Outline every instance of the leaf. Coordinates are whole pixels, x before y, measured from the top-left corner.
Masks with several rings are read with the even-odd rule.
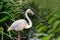
[[[42,40],[51,40],[49,39],[55,35],[52,33],[47,36],[43,37],[42,36]]]
[[[55,28],[58,26],[60,22],[60,20],[56,21],[55,21],[53,25],[53,29],[57,29]]]
[[[7,20],[8,18],[9,20],[9,16],[7,16],[3,17],[1,20],[0,18],[0,22],[3,22]]]
[[[37,29],[41,28],[39,27],[42,26],[42,23],[41,23],[36,26],[36,30]]]
[[[48,24],[51,24],[55,19],[55,17],[51,17],[48,22]]]
[[[56,40],[60,40],[60,36],[59,35],[56,39]]]
[[[2,4],[0,4],[0,11],[3,7]]]
[[[50,33],[54,30],[52,29],[51,29],[46,32],[49,33]]]
[[[45,17],[47,21],[51,15],[52,14],[48,15]]]
[[[60,31],[60,28],[58,28],[54,30],[53,33],[56,33]]]
[[[58,21],[55,21],[53,25],[53,29],[48,30],[47,34],[48,33],[55,32],[55,29],[57,32],[56,26],[57,28],[59,23],[60,23],[59,19]]]
[[[37,30],[39,33],[43,31],[47,28],[44,24],[43,26],[42,26]]]
[[[60,12],[58,13],[57,13],[54,15],[58,18],[60,18]]]

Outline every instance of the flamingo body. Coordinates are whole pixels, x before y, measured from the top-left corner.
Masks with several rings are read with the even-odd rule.
[[[12,24],[9,29],[10,30],[22,31],[26,26],[27,28],[28,23],[25,21],[27,20],[21,19],[19,20],[18,20],[12,23]]]

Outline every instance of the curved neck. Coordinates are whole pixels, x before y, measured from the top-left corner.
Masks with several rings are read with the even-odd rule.
[[[27,11],[25,14],[26,18],[27,19],[29,23],[28,26],[29,28],[32,27],[32,22],[28,16],[27,13],[28,15]]]

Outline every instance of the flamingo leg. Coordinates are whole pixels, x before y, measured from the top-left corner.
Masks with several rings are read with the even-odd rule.
[[[20,31],[18,31],[18,40],[21,40],[20,35]]]

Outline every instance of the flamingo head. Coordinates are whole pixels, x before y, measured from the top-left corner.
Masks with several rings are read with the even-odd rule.
[[[30,14],[34,15],[34,13],[31,9],[27,9],[26,12],[26,13],[30,13]]]

